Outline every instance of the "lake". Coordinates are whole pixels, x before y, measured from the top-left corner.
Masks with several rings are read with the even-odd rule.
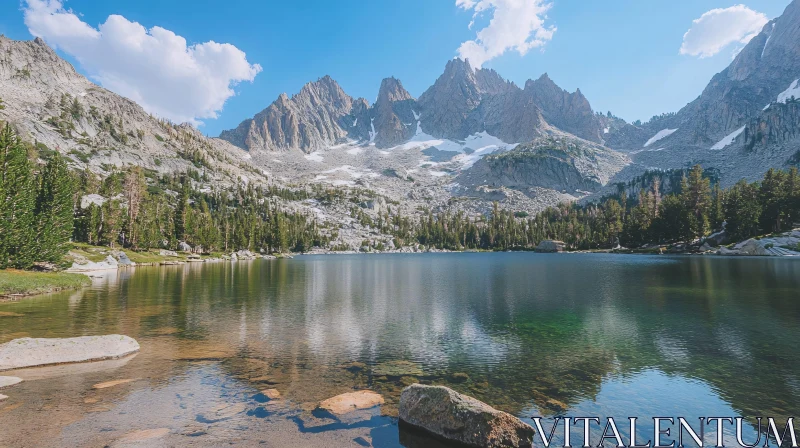
[[[139,268],[105,274],[86,289],[0,304],[0,344],[21,337],[65,337],[121,333],[139,340],[142,351],[130,359],[20,371],[25,383],[2,391],[11,398],[0,404],[0,447],[97,446],[127,442],[149,446],[251,446],[435,446],[435,442],[398,427],[398,398],[404,386],[417,382],[446,385],[531,422],[530,416],[573,416],[626,417],[683,416],[695,423],[698,416],[786,417],[800,414],[800,261],[791,259],[508,253],[464,254],[301,256],[296,259]],[[337,418],[314,409],[321,400],[358,389],[369,389],[382,394],[386,402],[381,407]],[[266,389],[278,389],[281,399],[270,399],[260,392]],[[96,390],[94,384],[119,380],[131,381]],[[755,441],[755,430],[748,424],[745,433]]]

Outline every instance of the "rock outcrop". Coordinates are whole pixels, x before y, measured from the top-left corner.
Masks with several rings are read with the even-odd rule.
[[[564,251],[565,243],[561,241],[545,240],[540,242],[534,251],[541,253],[560,253]]]
[[[531,447],[534,434],[533,428],[512,415],[497,410],[482,402],[442,386],[427,386],[415,384],[404,389],[400,397],[399,417],[402,422],[421,429],[448,440],[474,447]]]
[[[779,235],[758,239],[750,239],[738,243],[731,249],[724,247],[720,248],[718,254],[723,255],[769,256],[787,256],[796,257],[800,256],[800,229],[796,229]]]
[[[475,187],[481,185],[488,185],[494,187],[506,187],[523,190],[533,187],[541,187],[573,193],[595,192],[608,183],[611,177],[629,162],[624,155],[595,144],[563,135],[556,137],[543,137],[509,151],[487,156],[476,163],[473,168],[462,173],[456,180],[460,185]]]

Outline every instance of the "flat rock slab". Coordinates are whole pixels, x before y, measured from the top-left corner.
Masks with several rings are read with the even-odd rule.
[[[401,421],[443,438],[470,446],[485,448],[506,447],[532,447],[534,432],[533,428],[512,415],[499,411],[476,399],[456,392],[446,387],[415,384],[404,389],[400,396],[399,417]]]
[[[0,402],[1,402],[9,398],[8,396],[1,394],[0,395]]]
[[[106,336],[91,336],[61,339],[42,339],[28,338],[16,339],[0,346],[0,371],[24,368],[61,364],[86,362],[121,358],[139,351],[140,347],[136,340],[127,336],[119,335],[108,335]]]
[[[0,376],[0,389],[14,385],[19,383],[23,381],[22,378],[7,376]]]
[[[384,399],[380,394],[370,391],[363,390],[355,392],[342,394],[325,400],[320,403],[319,408],[326,410],[334,414],[341,415],[357,410],[371,408],[384,403]]]

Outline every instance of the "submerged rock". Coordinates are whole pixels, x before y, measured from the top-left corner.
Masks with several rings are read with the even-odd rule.
[[[0,371],[41,366],[104,360],[121,358],[139,351],[140,347],[136,340],[127,336],[119,335],[109,335],[105,336],[91,336],[61,339],[40,339],[28,338],[16,339],[0,346]]]
[[[135,381],[132,379],[123,379],[119,380],[116,380],[100,383],[93,385],[93,389],[104,389],[120,385],[129,383]]]
[[[268,389],[261,391],[261,393],[268,398],[272,400],[280,399],[281,395],[279,391],[275,389]]]
[[[373,374],[377,376],[397,377],[408,376],[422,376],[423,372],[419,365],[410,361],[398,360],[377,364],[372,370]]]
[[[427,386],[416,384],[403,390],[400,400],[399,417],[402,422],[429,432],[442,438],[475,447],[531,447],[534,433],[533,428],[512,415],[499,411],[480,401],[442,386]]]
[[[112,446],[116,447],[121,446],[145,444],[156,439],[160,439],[166,436],[171,432],[168,428],[158,428],[156,429],[138,430],[127,433],[115,442]]]
[[[383,404],[384,400],[381,395],[371,391],[363,390],[360,391],[342,394],[325,400],[320,403],[319,408],[338,415],[345,414],[355,410],[371,408]]]

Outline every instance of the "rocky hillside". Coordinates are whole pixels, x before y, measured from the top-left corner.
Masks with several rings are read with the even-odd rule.
[[[116,168],[138,165],[160,173],[184,172],[190,168],[207,172],[213,181],[231,184],[245,177],[255,180],[260,178],[260,172],[245,162],[246,152],[218,139],[208,139],[189,125],[176,126],[151,116],[135,103],[98,86],[76,72],[72,66],[61,58],[42,39],[22,42],[0,37],[0,94],[4,107],[0,112],[0,121],[10,123],[25,140],[36,144],[39,150],[56,150],[69,157],[73,166],[79,168],[87,167],[101,175],[107,174]]]
[[[476,188],[485,185],[493,187],[505,187],[528,192],[533,187],[546,188],[573,195],[577,197],[598,191],[624,166],[628,163],[627,157],[622,154],[608,150],[600,145],[576,138],[568,134],[557,132],[517,147],[509,151],[487,156],[477,162],[473,168],[462,173],[456,180],[459,185]]]

